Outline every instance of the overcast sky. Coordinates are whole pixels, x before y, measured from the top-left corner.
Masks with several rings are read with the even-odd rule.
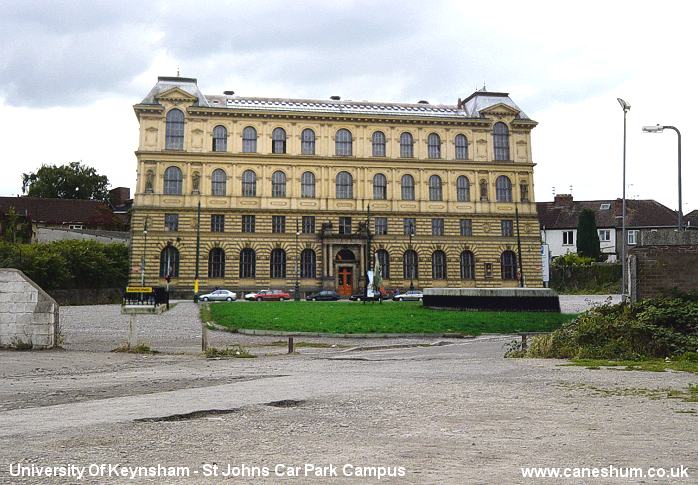
[[[677,142],[675,133],[642,134],[642,125],[675,124],[683,133],[684,213],[698,208],[698,191],[690,190],[698,177],[696,158],[696,12],[693,2],[671,1],[536,2],[382,1],[148,1],[59,1],[0,0],[0,135],[3,151],[0,195],[21,194],[21,173],[37,170],[42,163],[61,164],[80,159],[108,177],[113,186],[135,186],[138,127],[132,106],[144,97],[160,75],[175,75],[179,65],[182,76],[197,77],[203,93],[216,94],[228,88],[243,96],[327,98],[335,93],[344,99],[455,104],[485,83],[489,91],[506,91],[523,110],[540,124],[533,132],[536,200],[552,200],[552,193],[573,193],[575,199],[604,199],[622,196],[622,113],[617,96],[633,105],[628,115],[627,191],[628,198],[651,198],[677,209]]]

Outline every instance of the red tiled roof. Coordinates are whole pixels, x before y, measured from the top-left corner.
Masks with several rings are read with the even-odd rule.
[[[61,199],[30,197],[0,197],[0,213],[5,213],[13,206],[17,214],[29,216],[33,222],[51,225],[82,224],[88,227],[115,227],[123,225],[115,218],[109,206],[104,201],[72,199]]]
[[[537,208],[539,221],[541,226],[547,229],[568,229],[577,227],[579,215],[583,209],[590,209],[594,211],[596,216],[596,225],[600,228],[608,228],[621,227],[622,205],[622,199],[585,201],[574,201],[571,196],[557,195],[555,202],[537,202]],[[626,227],[666,227],[677,226],[677,213],[654,200],[644,200],[626,199]],[[601,209],[602,205],[607,205],[609,209]]]

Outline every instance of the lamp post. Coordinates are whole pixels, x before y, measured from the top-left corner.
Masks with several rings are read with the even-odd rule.
[[[520,232],[519,215],[518,206],[519,205],[515,204],[516,233],[517,241],[518,263],[519,283],[519,287],[524,288],[525,286],[523,269],[522,254],[521,241]]]
[[[410,257],[412,258],[414,254],[412,244],[412,239],[415,234],[414,222],[410,221],[408,229],[409,233],[409,239]],[[409,266],[410,280],[410,291],[414,290],[413,280],[414,274],[414,266]]]
[[[678,137],[678,209],[678,230],[682,231],[682,181],[681,158],[681,133],[676,127],[668,125],[661,125],[657,124],[656,126],[643,126],[642,131],[646,133],[661,133],[665,129],[669,129],[675,131]]]
[[[294,297],[294,301],[300,301],[299,284],[299,245],[298,247],[300,233],[298,221],[298,218],[296,218],[295,248],[295,274]]]
[[[200,234],[201,212],[201,204],[200,199],[197,206],[197,215],[196,238],[196,252],[195,267],[194,288],[195,298],[197,297],[199,290],[199,270],[200,248]]]
[[[617,99],[623,110],[624,115],[623,120],[623,173],[622,178],[623,182],[622,197],[622,231],[621,252],[622,274],[622,285],[621,296],[623,302],[626,298],[626,277],[626,266],[625,249],[627,241],[626,240],[626,156],[627,134],[627,113],[631,107],[629,103],[618,97]]]

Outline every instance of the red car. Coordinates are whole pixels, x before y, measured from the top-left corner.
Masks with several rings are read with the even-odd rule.
[[[279,301],[290,300],[291,298],[290,294],[281,290],[262,290],[258,292],[249,293],[245,295],[245,299],[251,301],[260,301],[277,300]]]

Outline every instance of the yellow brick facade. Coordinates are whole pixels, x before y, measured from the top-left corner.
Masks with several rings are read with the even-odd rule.
[[[537,123],[525,117],[504,93],[477,93],[453,106],[369,104],[335,101],[273,100],[201,95],[194,79],[162,78],[150,96],[134,107],[140,124],[140,139],[137,153],[138,175],[132,220],[132,283],[141,281],[141,261],[145,260],[145,284],[163,285],[162,252],[176,247],[180,265],[172,283],[177,289],[192,289],[196,273],[197,209],[200,204],[199,257],[199,279],[203,290],[217,286],[240,291],[273,287],[293,290],[299,265],[298,256],[303,249],[312,249],[316,256],[315,278],[303,278],[299,281],[302,292],[342,286],[337,273],[351,272],[351,291],[363,289],[368,235],[360,223],[369,223],[372,254],[381,248],[390,254],[385,288],[430,287],[517,287],[517,279],[502,279],[501,256],[505,250],[518,255],[515,214],[518,208],[521,257],[526,286],[541,287],[540,241],[534,194],[530,131]],[[184,114],[182,149],[167,149],[168,111],[178,109]],[[507,127],[508,160],[495,161],[493,124],[502,123]],[[255,278],[240,278],[240,252],[250,247],[256,255]],[[271,278],[270,254],[276,247],[285,250],[286,278]],[[225,258],[224,277],[209,278],[209,251],[221,247]],[[339,129],[347,129],[352,135],[351,156],[336,156],[336,137]],[[337,198],[336,178],[339,171],[352,174],[352,198]],[[404,278],[403,253],[411,249],[418,254],[417,278]],[[176,166],[181,173],[180,192],[166,194],[165,170]],[[433,279],[432,257],[435,250],[446,253],[446,277]],[[474,255],[474,278],[461,279],[461,252],[468,250]],[[511,201],[497,201],[496,180],[503,175],[511,180]],[[256,129],[256,152],[243,154],[243,130],[250,126]],[[315,155],[302,155],[302,132],[311,128],[315,135]],[[248,169],[256,174],[256,196],[243,196],[243,174]],[[302,197],[301,182],[303,172],[314,173],[315,197]],[[272,153],[272,132],[279,127],[285,131],[285,153]],[[373,178],[377,173],[387,177],[385,200],[374,199]],[[272,194],[272,173],[279,171],[285,173],[285,197]],[[468,201],[458,201],[456,182],[458,176],[467,176],[470,185]],[[402,176],[408,174],[414,178],[414,200],[402,200]],[[437,174],[442,182],[442,200],[430,200],[429,178]],[[400,140],[402,133],[413,135],[413,157],[401,157]],[[213,195],[213,171],[219,169],[225,173],[224,195]],[[373,135],[378,130],[385,135],[385,156],[373,156]],[[428,139],[433,132],[440,136],[440,159],[429,158]],[[213,151],[214,127],[225,127],[225,151]],[[467,138],[467,160],[457,160],[455,138],[459,133]],[[315,216],[315,232],[295,234],[303,216]],[[351,235],[338,235],[339,217],[351,217]],[[255,233],[242,232],[242,216],[255,215]],[[285,233],[272,233],[272,216],[285,216]],[[224,232],[211,232],[211,215],[223,215]],[[375,235],[376,217],[387,217],[387,235]],[[166,230],[165,214],[178,214],[178,230]],[[432,235],[432,219],[444,218],[444,235]],[[417,220],[412,239],[404,231],[405,217]],[[502,236],[501,220],[513,221],[513,236]],[[461,219],[471,219],[472,235],[461,235]],[[480,97],[491,101],[473,116],[473,103]],[[352,250],[355,260],[336,260],[342,248]],[[331,229],[322,230],[324,222],[333,224]]]

